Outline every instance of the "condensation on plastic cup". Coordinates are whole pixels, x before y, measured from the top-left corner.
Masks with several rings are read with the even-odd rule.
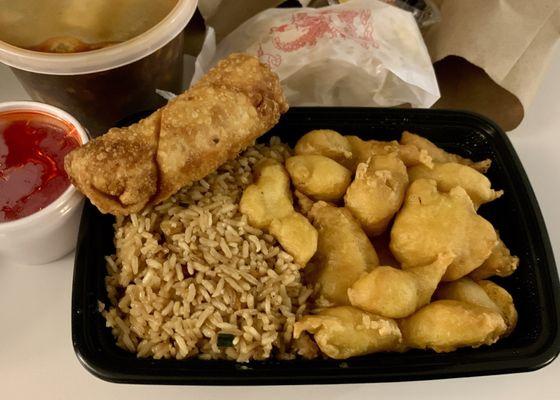
[[[26,264],[44,264],[60,258],[74,249],[76,242],[81,212],[85,198],[71,183],[68,188],[53,202],[44,208],[28,216],[10,222],[0,222],[0,256]],[[79,136],[82,145],[88,142],[88,135],[86,131],[74,117],[62,110],[46,104],[34,102],[17,101],[0,103],[0,113],[11,111],[31,111],[40,112],[61,120],[73,127]]]
[[[19,48],[0,41],[0,61],[10,66],[15,75],[33,100],[53,105],[68,112],[78,119],[89,131],[93,137],[101,135],[121,120],[136,113],[160,107],[166,102],[156,94],[156,88],[177,93],[182,90],[183,61],[183,31],[196,10],[197,0],[178,0],[176,5],[164,19],[147,31],[125,42],[100,49],[81,53],[58,54],[33,51]]]
[[[86,52],[63,54],[38,52],[20,48],[0,41],[0,61],[14,68],[30,72],[52,75],[76,75],[100,72],[117,68],[132,63],[149,55],[167,44],[183,31],[195,12],[199,0],[178,0],[175,6],[166,17],[153,27],[145,32],[125,42],[100,49]]]

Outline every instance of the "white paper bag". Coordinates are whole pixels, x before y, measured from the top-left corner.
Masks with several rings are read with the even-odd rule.
[[[377,0],[353,0],[346,3],[322,8],[270,9],[256,15],[241,25],[214,47],[212,30],[210,28],[205,45],[197,60],[194,82],[218,60],[233,52],[244,52],[258,56],[262,62],[269,65],[279,76],[290,105],[359,106],[394,106],[408,103],[414,107],[430,107],[440,96],[430,58],[414,18],[410,13]]]

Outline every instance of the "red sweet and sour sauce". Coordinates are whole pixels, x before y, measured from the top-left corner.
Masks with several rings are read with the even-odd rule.
[[[80,145],[81,141],[76,130],[72,125],[53,116],[39,112],[31,111],[0,112],[0,222],[13,221],[30,215],[44,208],[53,202],[69,187],[70,183],[64,168],[64,158],[66,154]]]

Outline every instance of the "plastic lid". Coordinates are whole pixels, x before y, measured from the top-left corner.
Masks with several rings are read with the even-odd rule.
[[[66,54],[45,53],[23,49],[0,41],[0,62],[21,70],[52,75],[76,75],[99,72],[112,69],[132,63],[153,53],[171,41],[184,29],[196,10],[198,0],[178,0],[177,4],[167,16],[155,26],[143,33],[125,42],[101,49],[87,52]]]

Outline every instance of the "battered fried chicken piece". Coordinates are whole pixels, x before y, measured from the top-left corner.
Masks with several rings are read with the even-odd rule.
[[[336,201],[342,198],[351,180],[352,175],[349,170],[333,160],[327,157],[319,155],[297,155],[287,159],[285,165],[294,185],[297,190],[314,199],[328,201]]]
[[[426,150],[421,150],[414,146],[401,144],[395,140],[391,141],[385,141],[371,140],[365,141],[356,136],[346,136],[352,150],[352,170],[356,170],[358,164],[365,163],[374,155],[386,155],[392,153],[397,153],[399,157],[407,167],[421,164],[431,168],[432,164],[432,160]]]
[[[157,204],[167,199],[185,185],[201,179],[225,162],[232,159],[258,137],[276,124],[281,116],[288,108],[277,76],[254,57],[243,54],[233,54],[223,60],[195,85],[146,119],[126,128],[113,128],[107,134],[93,140],[84,146],[68,154],[65,160],[65,168],[73,184],[93,202],[102,212],[123,215],[139,211],[149,204]]]
[[[476,282],[482,287],[492,301],[497,305],[506,324],[507,329],[503,336],[507,336],[515,329],[518,319],[518,314],[514,304],[513,299],[509,292],[495,283],[487,280],[481,280]]]
[[[408,170],[409,177],[411,181],[423,178],[436,180],[439,191],[447,192],[457,186],[461,186],[469,195],[474,204],[477,209],[482,204],[495,200],[503,195],[503,190],[496,191],[492,189],[490,180],[482,174],[469,166],[453,162],[447,163],[434,163],[433,169],[428,168],[422,165],[414,166]]]
[[[450,263],[452,262],[454,255],[449,253],[439,255],[434,263],[424,266],[416,267],[406,270],[402,270],[388,266],[377,267],[356,281],[348,291],[349,300],[352,305],[363,310],[389,318],[403,318],[409,316],[421,307],[429,303],[432,295]]]
[[[273,220],[283,218],[294,212],[292,201],[292,195],[290,189],[290,180],[287,172],[282,164],[275,160],[270,158],[264,159],[255,166],[255,182],[247,187],[244,191],[239,203],[240,211],[247,216],[249,223],[253,226],[260,229],[267,229]]]
[[[395,214],[401,207],[408,184],[407,168],[395,152],[385,155],[374,155],[367,162],[358,165],[355,178],[348,188],[344,197],[345,205],[357,219],[366,233],[371,236],[377,236],[384,232]]]
[[[479,280],[488,278],[493,276],[506,277],[511,275],[517,268],[519,264],[519,257],[511,255],[510,251],[501,239],[498,240],[490,255],[481,266],[474,270],[469,275],[472,279]]]
[[[401,342],[401,333],[396,322],[390,319],[362,311],[350,306],[344,306],[324,309],[316,315],[307,315],[294,324],[294,338],[299,338],[305,331],[313,334],[315,341],[323,353],[334,359],[345,359],[350,357],[386,351],[393,351],[399,349]]]
[[[306,216],[307,216],[312,207],[314,203],[314,201],[310,198],[296,189],[294,192],[294,196],[296,200],[296,209],[302,214]]]
[[[503,318],[498,312],[477,305],[455,300],[438,300],[427,305],[408,318],[399,321],[405,347],[421,349],[431,349],[437,352],[449,352],[461,347],[478,347],[482,345],[490,345],[494,343],[503,335],[507,328]]]
[[[313,205],[309,215],[319,234],[317,252],[310,264],[310,268],[306,277],[309,283],[318,285],[318,295],[335,304],[342,305],[349,305],[347,290],[363,273],[368,272],[379,264],[379,260],[373,246],[358,223],[347,209],[335,207],[321,201]]]
[[[292,201],[292,195],[290,189],[290,180],[287,172],[281,163],[271,158],[265,158],[255,166],[255,182],[245,189],[241,198],[239,207],[241,212],[246,215],[250,224],[260,229],[265,229],[278,240],[286,252],[293,256],[296,263],[303,267],[314,254],[317,248],[317,231],[305,216],[294,211]]]
[[[438,147],[433,143],[427,139],[418,135],[405,131],[402,135],[400,142],[403,145],[411,145],[417,147],[420,151],[425,150],[434,162],[442,163],[453,162],[470,166],[476,170],[483,173],[487,171],[491,165],[491,160],[487,159],[482,161],[476,162],[473,161],[455,154],[449,153]]]
[[[349,169],[352,169],[352,148],[347,138],[336,131],[324,129],[310,131],[299,139],[295,147],[295,153],[298,155],[321,155],[329,158],[335,161]]]
[[[439,287],[433,296],[438,299],[457,300],[484,307],[499,313],[503,318],[507,328],[503,335],[506,336],[512,332],[516,325],[518,316],[511,296],[505,289],[490,281],[484,280],[476,282],[466,277],[455,281],[443,284]]]
[[[465,302],[487,308],[496,312],[501,313],[500,308],[495,303],[487,294],[481,286],[471,279],[467,277],[464,277],[455,281],[443,283],[440,286],[434,294],[434,298],[440,300],[453,300]]]
[[[441,253],[452,252],[456,256],[444,275],[444,281],[456,280],[468,274],[481,265],[489,256],[497,241],[497,236],[492,224],[477,214],[470,198],[463,188],[457,186],[447,193],[438,192],[436,180],[418,179],[409,186],[403,207],[399,212],[392,227],[390,248],[395,257],[400,261],[405,269],[430,263]]]
[[[298,265],[305,266],[317,250],[318,236],[318,232],[304,215],[293,211],[292,213],[282,218],[273,220],[269,227],[270,234],[275,237],[287,253],[293,256]]]

